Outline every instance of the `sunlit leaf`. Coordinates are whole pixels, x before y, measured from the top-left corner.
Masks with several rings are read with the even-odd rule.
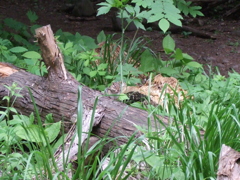
[[[57,122],[52,124],[44,130],[48,138],[50,143],[55,140],[59,133],[61,128],[61,121]]]
[[[26,58],[33,59],[40,59],[41,57],[41,55],[37,52],[33,51],[29,51],[25,53],[22,55],[22,56]]]
[[[166,32],[169,28],[170,27],[170,23],[168,22],[169,21],[164,18],[162,18],[159,22],[158,24],[161,30],[165,33],[166,33]]]
[[[20,46],[16,46],[18,47],[14,47],[8,50],[14,53],[20,53],[28,51],[29,50],[25,48]]]
[[[170,35],[167,35],[163,40],[163,47],[166,53],[170,53],[174,51],[175,47],[175,42]]]

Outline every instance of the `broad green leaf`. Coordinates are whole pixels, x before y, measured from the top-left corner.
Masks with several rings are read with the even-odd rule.
[[[159,22],[158,24],[161,30],[165,33],[166,33],[166,32],[169,28],[170,27],[170,23],[168,22],[169,21],[164,18],[162,18]]]
[[[31,73],[39,76],[41,76],[41,74],[40,70],[38,66],[30,66],[26,69]]]
[[[97,68],[98,70],[102,70],[107,68],[108,64],[109,63],[101,63]]]
[[[5,100],[10,101],[10,97],[8,96],[4,96],[2,100]]]
[[[23,120],[21,119],[14,119],[9,121],[8,120],[8,125],[18,125],[23,123]]]
[[[149,72],[155,69],[155,65],[154,67],[156,59],[152,56],[151,52],[148,49],[144,51],[141,56],[141,61],[140,65],[139,70],[143,72]]]
[[[163,47],[165,51],[167,54],[173,52],[175,48],[175,43],[173,39],[172,39],[170,35],[167,35],[163,40]]]
[[[133,15],[134,13],[135,15],[135,11],[133,7],[133,6],[127,5],[125,8],[128,13]]]
[[[26,47],[33,47],[33,45],[27,40],[18,34],[13,34],[14,40],[21,44],[22,44]]]
[[[22,56],[26,58],[35,59],[40,59],[41,57],[41,55],[37,52],[33,51],[29,51],[25,53],[22,55]]]
[[[80,59],[84,59],[85,60],[89,58],[88,52],[81,52],[80,55],[79,53],[77,57]]]
[[[10,55],[10,53],[6,52],[2,52],[3,57],[4,56],[8,63],[10,63],[14,64],[16,62],[17,58],[18,57],[14,55]]]
[[[8,110],[14,113],[15,114],[17,114],[18,113],[16,109],[13,107],[8,107]]]
[[[202,12],[198,11],[197,10],[196,15],[200,16],[204,16],[204,14]]]
[[[96,87],[98,88],[97,89],[101,91],[104,91],[106,89],[106,85],[100,85]]]
[[[2,121],[5,116],[9,114],[8,113],[3,111],[0,111],[1,116],[0,117],[0,122],[2,122],[4,121]],[[1,123],[0,124],[1,126]]]
[[[54,123],[53,117],[52,113],[50,113],[46,115],[45,124],[51,124]],[[48,125],[46,125],[46,126],[47,126]]]
[[[58,122],[51,125],[47,128],[44,130],[48,138],[50,143],[55,140],[59,133],[61,128],[61,121]]]
[[[55,151],[59,146],[63,144],[65,139],[67,136],[67,134],[62,135],[59,139],[58,137],[58,139],[56,143],[55,143],[53,147],[53,151]]]
[[[173,68],[167,67],[162,67],[164,68],[160,68],[160,72],[163,74],[170,76],[174,76],[172,75],[179,73],[179,71]]]
[[[4,39],[4,40],[2,38],[0,38],[0,44],[2,47],[0,47],[5,49],[6,48],[7,49],[6,47],[11,47],[12,46],[12,43],[8,40],[7,39]],[[7,46],[5,47],[5,46]],[[5,48],[4,47],[5,47]]]
[[[27,29],[27,25],[20,22],[11,18],[5,18],[4,20],[4,24],[9,27],[17,31],[25,31]]]
[[[73,42],[68,41],[65,45],[64,48],[64,49],[68,49],[73,47]]]
[[[135,25],[138,29],[141,28],[139,29],[145,30],[145,28],[143,24],[136,19],[133,20],[133,21]]]
[[[90,61],[88,59],[84,61],[84,66],[89,66]]]
[[[159,14],[155,14],[151,16],[147,19],[148,21],[148,23],[155,22],[163,18],[164,16],[164,14],[160,13]]]
[[[130,98],[125,94],[120,94],[118,98],[120,101],[128,100]]]
[[[75,77],[76,80],[80,82],[80,81],[82,78],[81,74],[78,74],[77,77]]]
[[[174,16],[168,16],[167,19],[172,23],[176,25],[181,27],[182,26],[182,22],[177,18],[175,17],[177,16],[172,15]]]
[[[130,2],[137,4],[135,5],[141,6],[145,8],[149,6],[150,6],[152,1],[146,0],[133,0]]]
[[[186,53],[183,53],[183,58],[189,60],[193,60],[193,57],[192,57]]]
[[[97,73],[97,71],[91,71],[89,74],[90,77],[95,77]]]
[[[197,68],[201,68],[202,66],[203,65],[197,62],[193,61],[191,62],[190,62],[186,65],[188,66]]]
[[[129,13],[125,10],[121,10],[117,13],[117,17],[121,19],[123,18],[124,19],[130,19],[131,21]]]
[[[183,59],[183,54],[181,49],[177,48],[175,53],[175,57],[174,55],[175,59],[179,60]]]
[[[106,36],[104,32],[105,31],[101,31],[98,35],[97,38],[97,42],[100,43],[106,41]]]
[[[138,17],[138,15],[140,12],[140,6],[135,6],[134,9],[135,12],[137,17]]]
[[[95,43],[95,39],[92,38],[88,36],[82,36],[82,41],[83,41],[85,46],[90,49],[98,48],[97,44]]]
[[[112,76],[109,75],[105,76],[105,79],[112,79],[116,76]]]
[[[98,8],[97,16],[99,16],[105,14],[106,14],[110,11],[111,7],[109,6],[106,6]],[[100,2],[100,4],[101,4],[101,3]]]
[[[149,165],[153,168],[161,167],[163,164],[164,159],[159,157],[160,156],[153,155],[151,156],[150,156],[144,160],[149,164],[147,165]]]
[[[106,71],[98,71],[98,73],[100,76],[104,76],[106,73]]]
[[[89,74],[91,70],[89,67],[85,67],[84,69],[83,67],[83,72],[88,75],[89,75]]]
[[[34,66],[36,62],[36,60],[34,59],[24,59],[25,63],[29,66]]]
[[[199,16],[204,16],[199,10],[203,9],[199,6],[191,6],[193,7],[189,7],[189,14],[191,14],[194,18],[198,15]]]
[[[14,47],[8,50],[14,53],[20,53],[28,51],[29,50],[25,48],[20,46],[16,46],[18,47]]]
[[[46,144],[47,143],[42,141],[45,141],[44,138],[43,134],[41,133],[38,125],[30,125],[30,126],[23,128],[22,126],[18,126],[16,131],[16,135],[21,138],[28,141],[33,142],[42,143]]]

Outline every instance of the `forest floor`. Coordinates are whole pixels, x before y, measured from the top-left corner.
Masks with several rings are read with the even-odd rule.
[[[222,75],[227,75],[228,71],[234,70],[240,73],[240,23],[239,18],[230,18],[224,19],[218,16],[219,17],[210,16],[212,17],[198,17],[197,21],[191,21],[186,25],[200,31],[208,33],[214,36],[217,39],[209,39],[197,37],[192,35],[184,36],[184,32],[176,34],[172,34],[172,36],[176,42],[176,47],[180,48],[184,52],[189,54],[197,61],[205,65],[206,68],[209,64],[214,70],[217,65]],[[103,15],[91,20],[77,21],[71,21],[67,18],[67,14],[59,9],[64,5],[64,0],[17,0],[13,1],[9,0],[0,0],[0,20],[7,18],[12,18],[26,24],[30,24],[26,14],[30,10],[35,12],[38,16],[37,24],[42,25],[50,24],[55,33],[59,28],[63,31],[74,33],[78,32],[82,35],[86,35],[95,38],[103,29],[106,34],[110,34],[117,33],[112,30],[111,14]],[[140,30],[137,36],[145,37],[151,40],[149,46],[156,52],[162,52],[162,40],[164,36],[161,32],[156,30],[150,31],[144,31]],[[127,37],[132,38],[135,32],[126,32]]]

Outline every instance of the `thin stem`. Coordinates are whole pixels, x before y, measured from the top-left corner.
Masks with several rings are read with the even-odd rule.
[[[122,30],[120,48],[120,54],[119,58],[120,62],[120,72],[121,84],[120,91],[122,94],[122,89],[124,84],[123,75],[123,52],[124,48],[123,50],[124,36],[125,32],[124,23],[123,14],[123,10],[121,10],[121,22]]]

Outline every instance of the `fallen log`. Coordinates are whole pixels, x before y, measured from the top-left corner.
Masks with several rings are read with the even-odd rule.
[[[108,137],[130,136],[137,131],[136,126],[147,128],[149,124],[148,120],[152,118],[149,117],[147,112],[136,108],[130,107],[108,96],[104,96],[101,92],[95,91],[77,82],[65,68],[63,58],[54,38],[50,25],[39,28],[36,31],[36,37],[41,49],[43,60],[46,65],[48,72],[47,77],[42,77],[34,75],[6,63],[0,63],[0,96],[1,100],[4,96],[8,96],[9,92],[5,86],[10,86],[14,83],[17,83],[17,86],[21,88],[20,94],[24,97],[14,99],[14,106],[19,113],[27,116],[35,110],[28,89],[29,88],[32,93],[35,102],[40,113],[40,117],[44,120],[47,114],[52,113],[54,121],[62,121],[66,133],[75,125],[77,115],[78,87],[82,86],[82,93],[83,114],[86,113],[88,117],[83,120],[89,121],[83,125],[88,127],[85,131],[91,131],[89,125],[90,121],[89,114],[93,109],[95,100],[98,99],[96,110],[94,117],[94,125],[98,124],[93,133],[100,138],[105,136],[108,131]],[[127,138],[116,139],[118,144],[126,143]],[[168,123],[168,119],[162,116],[162,121],[167,124]],[[0,105],[5,105],[2,101]],[[81,143],[85,140],[83,138]],[[57,154],[59,158],[61,155]],[[107,150],[110,147],[106,147]]]

